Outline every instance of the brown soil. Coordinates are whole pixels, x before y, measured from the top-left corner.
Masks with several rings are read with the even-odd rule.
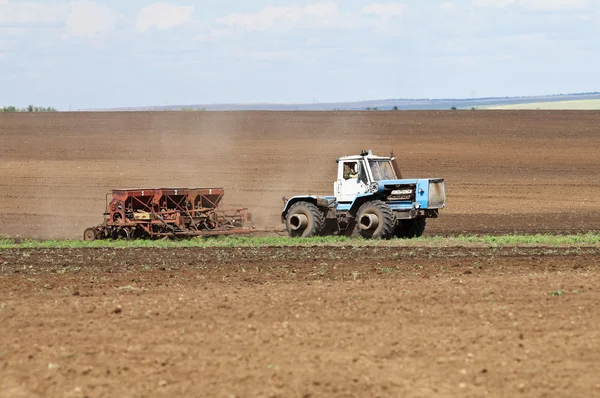
[[[534,232],[576,232],[600,229],[600,134],[598,128],[600,112],[512,111],[450,111],[440,112],[211,112],[0,114],[0,236],[48,238],[79,238],[85,228],[101,223],[105,193],[114,188],[172,186],[222,186],[226,188],[226,204],[248,206],[252,211],[259,227],[280,228],[281,197],[308,193],[331,194],[335,177],[335,158],[369,148],[380,154],[395,149],[406,177],[443,177],[447,180],[448,206],[439,219],[429,222],[427,234]]]
[[[600,248],[348,248],[173,249],[0,250],[0,397],[220,396],[279,396],[283,397],[358,396],[600,396],[599,286]],[[576,232],[600,229],[600,135],[597,128],[600,112],[471,112],[213,113],[130,113],[0,114],[0,237],[78,238],[86,227],[100,223],[105,193],[116,187],[195,186],[223,186],[227,189],[226,205],[250,207],[259,226],[280,227],[281,196],[306,193],[331,193],[336,157],[370,147],[380,154],[395,149],[407,177],[445,177],[447,182],[448,208],[428,225],[427,234],[534,232]]]
[[[599,292],[600,248],[514,248],[492,249],[452,248],[303,248],[136,250],[101,249],[9,250],[0,251],[0,322],[3,334],[0,347],[0,397],[56,396],[61,397],[166,396],[263,397],[377,396],[386,397],[475,396],[599,396],[600,390]]]

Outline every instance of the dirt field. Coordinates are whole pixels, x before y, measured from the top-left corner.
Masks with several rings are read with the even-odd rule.
[[[0,347],[0,396],[112,397],[116,396],[313,397],[327,396],[388,397],[473,396],[598,396],[600,392],[600,322],[600,248],[535,248],[476,249],[470,248],[304,248],[295,248],[139,250],[116,249],[8,250],[0,252],[0,323],[3,335]]]
[[[483,396],[600,396],[600,292],[600,247],[515,247],[497,248],[355,247],[120,249],[0,249],[0,397],[109,397],[124,396],[311,397],[334,396],[378,397]],[[445,177],[449,207],[428,224],[427,235],[600,231],[600,112],[446,112],[236,113],[181,112],[140,113],[0,114],[0,237],[79,238],[85,228],[101,222],[105,193],[114,188],[174,186],[224,186],[228,206],[249,206],[259,227],[278,228],[283,195],[332,192],[336,157],[369,148],[380,154],[395,149],[406,177]]]
[[[171,186],[222,186],[226,188],[226,204],[250,206],[259,227],[280,227],[281,196],[308,193],[330,194],[333,189],[336,156],[358,153],[363,148],[371,148],[377,153],[387,153],[393,148],[398,155],[405,177],[445,177],[447,182],[448,206],[439,219],[428,224],[427,234],[534,232],[574,232],[600,229],[600,130],[600,112],[498,111],[449,111],[445,112],[207,112],[0,114],[0,237],[79,238],[85,228],[101,222],[105,204],[103,195],[113,188]]]

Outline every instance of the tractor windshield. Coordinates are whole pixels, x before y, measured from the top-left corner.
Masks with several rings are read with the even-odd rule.
[[[375,181],[384,180],[392,180],[397,179],[394,170],[390,161],[388,160],[369,160],[369,162],[373,177]]]

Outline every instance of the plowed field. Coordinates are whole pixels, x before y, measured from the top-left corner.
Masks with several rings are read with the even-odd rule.
[[[553,247],[483,247],[478,244],[448,247],[385,247],[353,245],[351,239],[346,247],[173,248],[8,249],[0,250],[0,397],[116,397],[120,396],[295,397],[349,396],[364,397],[501,396],[600,396],[600,293],[600,249],[597,244]],[[175,186],[224,186],[227,206],[249,206],[258,227],[278,228],[282,195],[332,192],[336,157],[369,148],[380,154],[395,149],[406,177],[445,177],[449,207],[428,224],[427,235],[582,232],[600,230],[600,112],[468,112],[214,113],[126,113],[0,114],[0,237],[79,238],[85,228],[101,222],[105,193],[113,188]]]
[[[173,186],[223,186],[226,190],[226,205],[249,206],[259,227],[280,227],[281,197],[308,193],[331,194],[336,176],[335,157],[357,153],[364,148],[372,148],[376,153],[387,154],[391,148],[398,154],[405,177],[443,177],[447,180],[448,206],[439,219],[428,224],[427,234],[538,232],[577,232],[600,228],[600,112],[502,111],[449,111],[441,112],[176,112],[130,113],[1,114],[0,122],[0,235],[43,238],[79,238],[86,227],[98,224],[105,206],[104,194],[113,188]]]
[[[55,396],[92,397],[136,396],[285,397],[329,396],[384,397],[476,396],[598,396],[600,392],[599,290],[600,248],[356,248],[306,247],[302,248],[152,249],[6,250],[0,253],[0,324],[3,332],[0,350],[0,395],[9,397]]]

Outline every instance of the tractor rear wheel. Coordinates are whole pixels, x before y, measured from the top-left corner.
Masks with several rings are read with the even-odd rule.
[[[426,224],[426,218],[414,218],[416,219],[401,220],[396,228],[395,232],[395,236],[398,238],[409,239],[421,237],[424,232]]]
[[[98,234],[97,233],[95,228],[88,228],[84,231],[83,236],[84,240],[87,241],[94,241],[97,237]]]
[[[389,239],[393,236],[396,220],[394,214],[387,204],[378,200],[374,200],[364,204],[359,208],[356,219],[360,236],[369,239]]]
[[[321,210],[315,205],[309,202],[300,201],[291,206],[286,217],[286,227],[290,237],[310,237],[320,235],[325,225],[325,216]]]

